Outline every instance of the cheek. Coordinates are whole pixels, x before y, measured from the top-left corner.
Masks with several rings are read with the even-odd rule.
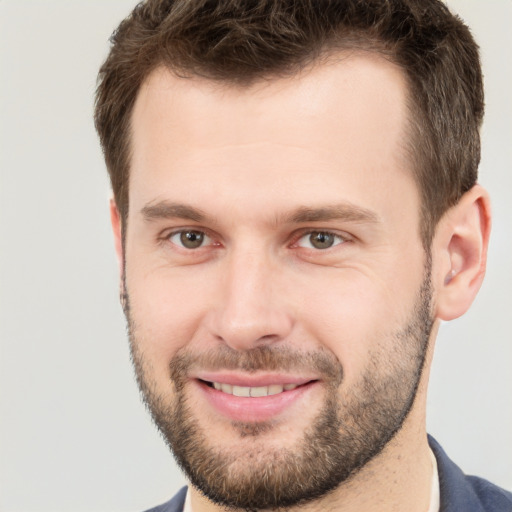
[[[172,270],[162,268],[144,272],[127,267],[126,285],[130,303],[130,316],[135,328],[135,340],[140,350],[144,351],[145,357],[151,359],[156,366],[167,365],[178,350],[186,345],[195,335],[200,324],[204,307],[204,296],[198,282],[185,277],[173,274]]]
[[[302,319],[301,323],[309,338],[315,339],[320,345],[333,353],[343,366],[347,384],[357,379],[368,365],[369,355],[379,347],[386,350],[386,345],[393,343],[393,335],[408,322],[415,302],[417,289],[414,281],[408,280],[401,276],[401,281],[396,281],[396,275],[387,279],[368,270],[346,269],[329,279],[328,285],[318,292],[318,281],[311,288],[301,314]]]

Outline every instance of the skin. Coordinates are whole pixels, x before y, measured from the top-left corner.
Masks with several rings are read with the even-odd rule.
[[[128,292],[138,351],[143,354],[154,387],[171,400],[175,391],[169,383],[169,363],[178,352],[204,353],[224,345],[241,352],[260,346],[284,346],[305,352],[326,351],[343,365],[344,377],[339,396],[356,384],[376,346],[385,353],[394,333],[406,323],[424,276],[425,254],[420,237],[420,197],[404,147],[407,134],[407,86],[400,69],[377,55],[368,54],[347,56],[307,69],[298,76],[239,88],[216,84],[200,78],[182,79],[161,68],[151,74],[139,92],[132,119],[132,152],[128,216],[123,248],[120,219],[114,202],[110,209],[121,273]],[[433,333],[425,367],[414,404],[402,428],[384,450],[351,479],[322,500],[307,505],[300,510],[428,510],[432,470],[425,429],[425,402],[432,347],[439,321],[461,316],[472,302],[483,278],[490,221],[487,193],[476,185],[440,221],[432,245]],[[192,381],[184,386],[198,425],[206,430],[212,445],[240,453],[272,446],[293,447],[318,412],[325,390],[320,382],[277,417],[276,426],[263,436],[240,439],[230,421],[209,405]],[[205,245],[194,250],[181,247],[176,231],[194,229],[209,235]],[[310,231],[326,231],[336,234],[336,244],[323,251],[308,245]],[[210,511],[218,508],[192,487],[193,511]],[[298,216],[305,209],[323,210],[336,206],[336,215],[318,220]],[[189,210],[168,208],[179,203]]]

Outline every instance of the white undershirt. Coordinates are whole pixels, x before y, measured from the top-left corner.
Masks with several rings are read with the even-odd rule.
[[[440,487],[438,470],[437,461],[435,455],[430,448],[430,452],[432,463],[433,469],[431,489],[430,504],[428,512],[439,512],[440,508]]]
[[[191,500],[190,495],[189,488],[187,489],[186,498],[185,500],[183,512],[192,512]]]
[[[433,471],[432,472],[432,478],[431,489],[430,504],[427,512],[439,512],[440,508],[440,496],[439,477],[438,473],[437,462],[432,450],[430,450],[430,455],[431,455]],[[191,499],[189,489],[187,492],[183,512],[193,512],[191,504]]]

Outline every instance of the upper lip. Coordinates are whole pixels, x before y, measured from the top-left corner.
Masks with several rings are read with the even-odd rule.
[[[214,382],[236,386],[247,387],[260,387],[274,385],[296,384],[297,386],[305,384],[311,381],[318,380],[316,377],[300,376],[288,374],[265,373],[261,372],[253,374],[229,372],[225,371],[217,372],[206,372],[198,372],[192,377],[200,380],[210,382]]]

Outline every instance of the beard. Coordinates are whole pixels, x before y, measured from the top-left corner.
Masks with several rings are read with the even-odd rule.
[[[423,281],[407,323],[371,348],[364,371],[350,387],[343,388],[343,366],[332,353],[325,350],[303,353],[290,346],[260,346],[244,352],[236,351],[227,346],[199,354],[181,349],[169,364],[169,377],[174,387],[174,393],[168,394],[159,389],[152,377],[151,364],[140,349],[136,327],[130,315],[128,295],[124,297],[123,303],[129,326],[132,359],[142,397],[155,423],[190,482],[213,502],[228,508],[256,510],[290,507],[319,499],[339,487],[379,454],[401,428],[413,405],[423,370],[432,327],[430,261],[428,257]],[[291,449],[271,443],[273,422],[232,422],[233,442],[223,449],[210,443],[207,430],[201,427],[187,394],[187,378],[193,368],[240,370],[247,372],[282,370],[292,370],[299,375],[301,370],[314,371],[325,385],[324,399],[319,411]]]

